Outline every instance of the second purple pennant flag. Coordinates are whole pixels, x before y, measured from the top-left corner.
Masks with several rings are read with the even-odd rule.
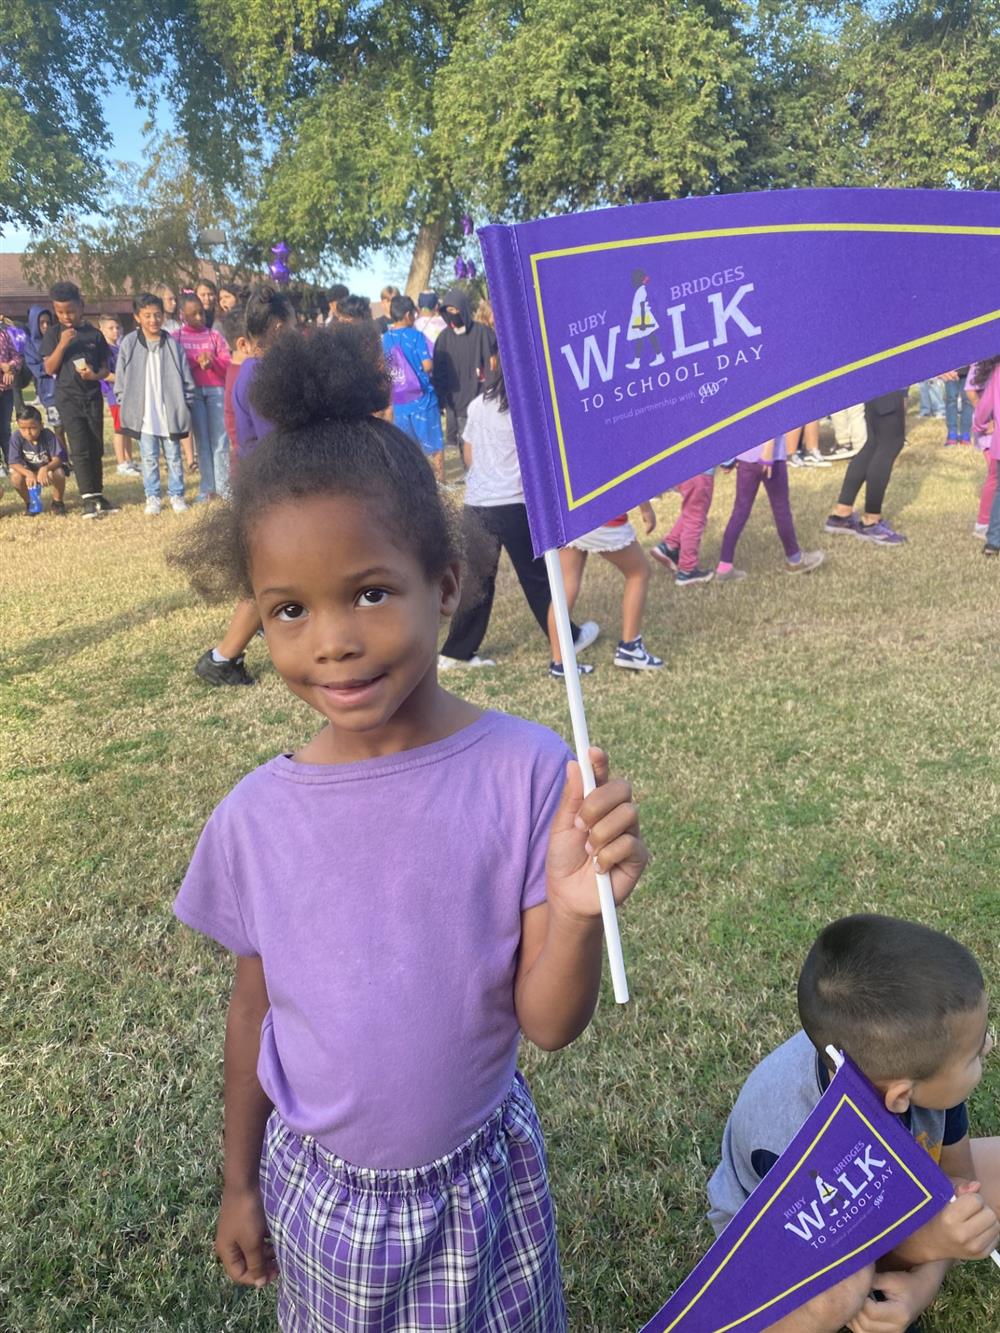
[[[695,1269],[641,1333],[759,1333],[801,1305],[888,1252],[932,1219],[953,1197],[953,1186],[947,1176],[886,1108],[880,1096],[851,1062],[845,1060],[800,1131]]]
[[[653,495],[792,427],[1000,351],[1000,291],[984,278],[1000,263],[1000,193],[915,190],[800,190],[668,201],[480,230],[536,553],[557,547]]]

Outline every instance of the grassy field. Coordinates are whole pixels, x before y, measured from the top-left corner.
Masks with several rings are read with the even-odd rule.
[[[737,559],[752,575],[743,585],[679,590],[657,569],[651,589],[645,639],[669,664],[656,678],[612,670],[621,579],[594,559],[578,610],[606,628],[589,656],[598,669],[585,683],[592,734],[636,784],[653,863],[622,921],[633,1003],[616,1008],[607,989],[591,1029],[567,1052],[523,1056],[547,1128],[573,1332],[631,1333],[655,1311],[709,1242],[703,1196],[732,1100],[752,1063],[794,1029],[794,975],[810,939],[821,924],[852,909],[892,911],[952,930],[976,951],[991,982],[998,978],[998,567],[984,561],[970,535],[984,463],[972,450],[940,448],[941,423],[915,423],[889,490],[888,514],[911,538],[903,550],[872,549],[819,531],[842,469],[792,473],[793,507],[803,544],[827,547],[828,563],[810,578],[788,578],[763,499],[746,530]],[[228,1285],[210,1254],[219,1177],[221,1050],[231,963],[216,947],[176,924],[169,907],[206,815],[245,771],[314,732],[314,716],[284,689],[256,643],[247,658],[261,682],[254,690],[211,691],[191,674],[196,657],[217,638],[226,612],[198,603],[162,559],[171,535],[196,515],[143,517],[139,481],[113,477],[108,489],[124,510],[100,522],[20,518],[17,497],[0,500],[0,715],[4,721],[0,792],[0,960],[5,996],[0,1019],[0,1199],[0,1329],[24,1333],[192,1333],[273,1328],[273,1296]],[[499,660],[496,670],[448,676],[448,684],[478,703],[518,712],[569,733],[563,690],[545,674],[546,650],[506,565],[485,652]],[[924,1333],[963,1333],[1000,1327],[1000,1280],[990,1264],[952,1274]],[[975,1133],[1000,1133],[995,1066],[971,1103]],[[714,558],[733,495],[732,477],[720,477],[704,553]],[[672,518],[678,500],[668,495],[657,512]]]

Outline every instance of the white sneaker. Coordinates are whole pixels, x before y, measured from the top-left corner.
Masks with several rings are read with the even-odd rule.
[[[154,516],[159,515],[161,511],[161,502],[160,498],[154,497],[149,497],[146,501],[144,514]]]
[[[125,468],[128,474],[141,478],[142,472],[141,466],[133,460],[125,464]]]
[[[495,660],[480,658],[477,654],[468,660],[462,659],[456,659],[439,653],[438,660],[438,671],[445,671],[460,668],[469,668],[492,667],[496,665]]]
[[[117,464],[116,470],[119,475],[132,475],[132,469],[126,461],[121,463]]]
[[[820,550],[802,552],[800,560],[794,563],[786,560],[785,567],[788,573],[809,573],[823,563],[825,556],[825,552]]]
[[[187,512],[189,507],[183,496],[170,496],[170,503],[171,507],[175,513]]]
[[[828,458],[821,453],[817,452],[807,451],[805,455],[805,463],[810,466],[823,468],[832,466]]]
[[[577,654],[585,650],[596,641],[600,633],[600,625],[594,621],[586,621],[580,626],[578,635],[574,645]]]
[[[988,530],[988,524],[976,522],[971,532],[976,539],[981,539],[986,537]]]
[[[790,454],[787,458],[787,464],[791,467],[801,467],[806,465],[805,458],[797,452]]]

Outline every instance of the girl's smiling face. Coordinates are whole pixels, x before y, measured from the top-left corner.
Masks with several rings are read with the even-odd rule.
[[[448,565],[438,578],[429,576],[413,552],[389,531],[380,506],[345,494],[326,493],[274,504],[258,518],[249,534],[252,585],[274,667],[291,690],[329,720],[322,762],[337,762],[395,752],[428,742],[427,724],[439,691],[436,670],[438,632],[442,619],[452,615],[459,601],[458,565]]]

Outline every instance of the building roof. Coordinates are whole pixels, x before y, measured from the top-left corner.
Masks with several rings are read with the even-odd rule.
[[[29,306],[49,302],[47,289],[28,282],[22,270],[22,255],[18,253],[0,253],[0,312],[17,321],[26,322]],[[132,314],[132,289],[130,283],[127,290],[120,294],[102,298],[91,298],[84,290],[85,312],[90,315],[109,314],[130,318]],[[203,260],[200,265],[200,276],[215,281],[226,278],[227,272],[225,266],[217,267]],[[66,276],[72,280],[72,272]]]

